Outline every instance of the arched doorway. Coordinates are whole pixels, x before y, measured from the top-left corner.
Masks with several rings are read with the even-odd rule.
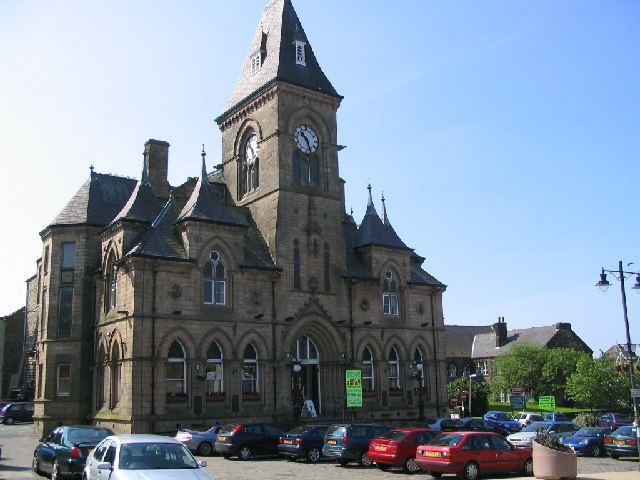
[[[322,407],[321,403],[320,366],[320,360],[318,350],[314,342],[308,336],[300,336],[296,342],[293,353],[292,384],[292,400],[294,405],[299,404],[301,409],[304,401],[311,400],[315,408],[317,414],[319,415]]]

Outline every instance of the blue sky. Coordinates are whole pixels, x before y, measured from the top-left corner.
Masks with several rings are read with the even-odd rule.
[[[614,289],[603,295],[594,286],[601,266],[615,268],[619,259],[640,265],[638,211],[640,127],[640,4],[634,1],[470,2],[294,0],[294,4],[322,68],[344,99],[338,118],[339,143],[349,146],[341,154],[341,175],[346,181],[347,204],[359,221],[364,213],[368,180],[377,199],[383,189],[391,222],[405,242],[426,258],[426,269],[449,286],[444,297],[445,322],[453,324],[487,324],[504,315],[510,329],[567,321],[596,352],[624,339],[620,292]],[[211,164],[220,156],[220,134],[212,119],[221,113],[238,76],[265,1],[12,2],[0,0],[0,156],[4,183],[0,191],[4,235],[0,236],[0,314],[7,314],[24,303],[24,279],[32,274],[41,249],[37,232],[49,223],[88,176],[90,163],[99,171],[138,177],[143,144],[149,137],[170,141],[170,179],[174,185],[198,174],[201,143],[205,143]],[[630,332],[640,344],[640,296],[629,293]]]

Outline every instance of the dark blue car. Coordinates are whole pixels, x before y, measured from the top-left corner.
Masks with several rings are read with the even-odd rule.
[[[587,455],[595,457],[601,456],[606,453],[604,446],[604,437],[612,432],[610,429],[605,427],[587,427],[579,430],[571,436],[564,437],[561,439],[561,443],[571,448],[578,455]]]
[[[494,427],[499,427],[511,433],[520,431],[521,427],[520,423],[514,419],[511,415],[505,412],[499,411],[488,411],[483,418],[488,425]]]
[[[13,402],[5,405],[0,411],[0,421],[5,424],[11,425],[15,422],[31,422],[34,411],[34,404],[30,402]]]
[[[280,437],[278,447],[278,453],[294,461],[302,458],[311,463],[315,463],[319,461],[324,443],[324,436],[327,430],[328,425],[303,425],[295,428]]]

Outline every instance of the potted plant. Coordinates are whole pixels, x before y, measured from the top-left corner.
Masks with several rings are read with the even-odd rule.
[[[539,479],[552,480],[564,480],[575,479],[577,475],[577,457],[574,451],[560,442],[560,438],[555,435],[551,432],[538,431],[536,437],[532,443],[533,451],[533,467],[535,477]]]
[[[188,396],[186,393],[178,392],[167,392],[166,397],[166,398],[167,403],[180,403],[188,401]]]

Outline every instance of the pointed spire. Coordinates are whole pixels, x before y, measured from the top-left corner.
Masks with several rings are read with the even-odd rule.
[[[203,179],[206,178],[207,178],[206,159],[206,154],[204,146],[204,143],[202,146],[202,150],[201,154],[202,158],[202,170],[201,174]]]
[[[372,196],[372,192],[371,194],[372,189],[371,185],[369,182],[367,187],[368,191],[368,204],[366,205],[370,206],[373,205]]]
[[[384,225],[389,225],[388,216],[387,218],[385,199],[383,191],[382,194],[382,198],[381,196],[382,206],[382,220]]]

